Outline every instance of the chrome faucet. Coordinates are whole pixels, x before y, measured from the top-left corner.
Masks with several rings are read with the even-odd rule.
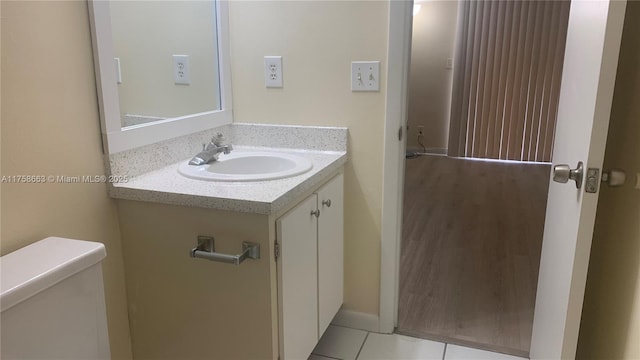
[[[223,145],[224,138],[222,134],[218,133],[215,137],[214,136],[208,144],[203,144],[203,150],[195,156],[189,161],[189,165],[193,165],[195,166],[202,165],[218,160],[219,153],[229,154],[233,148],[231,144]]]

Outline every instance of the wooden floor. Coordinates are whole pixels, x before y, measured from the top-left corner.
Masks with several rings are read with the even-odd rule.
[[[398,332],[410,335],[523,356],[528,355],[530,342],[550,167],[546,164],[530,164],[480,161],[429,155],[406,160],[403,235],[401,252]]]

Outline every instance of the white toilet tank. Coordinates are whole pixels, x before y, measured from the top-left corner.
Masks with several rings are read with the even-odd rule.
[[[101,262],[106,256],[105,246],[101,243],[50,237],[0,257],[1,316],[0,321],[0,359],[110,359],[110,354],[108,337]]]

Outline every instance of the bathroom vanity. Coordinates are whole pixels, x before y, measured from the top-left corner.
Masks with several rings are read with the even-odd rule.
[[[128,181],[111,185],[111,196],[117,198],[125,262],[125,273],[134,358],[306,359],[342,304],[343,287],[343,167],[346,160],[346,129],[233,124],[199,134],[197,140],[190,136],[110,155],[111,174],[132,176]],[[192,179],[177,171],[213,132],[223,132],[239,153],[249,150],[292,154],[309,160],[313,167],[304,173],[281,179],[261,181],[211,181]],[[214,237],[216,253],[241,254],[244,242],[260,245],[260,259],[246,259],[238,265],[191,257],[199,236]],[[152,157],[163,153],[162,163]]]
[[[120,181],[109,185],[110,196],[116,198],[125,265],[125,274],[133,354],[136,359],[306,359],[343,302],[343,167],[347,159],[347,128],[242,124],[233,122],[228,13],[227,1],[210,1],[160,5],[156,2],[89,1],[89,6],[105,160],[109,178]],[[167,78],[167,69],[156,64],[174,64],[173,81]],[[144,24],[129,14],[147,14]],[[152,44],[138,52],[138,44]],[[162,33],[172,33],[172,37],[157,37]],[[177,45],[171,39],[182,39]]]

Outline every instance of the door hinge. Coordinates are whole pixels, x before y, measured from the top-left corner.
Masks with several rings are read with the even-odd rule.
[[[403,133],[403,126],[401,126],[398,131],[398,140],[401,141],[402,141]]]
[[[274,244],[274,249],[275,261],[277,261],[280,256],[280,244],[276,242]]]

